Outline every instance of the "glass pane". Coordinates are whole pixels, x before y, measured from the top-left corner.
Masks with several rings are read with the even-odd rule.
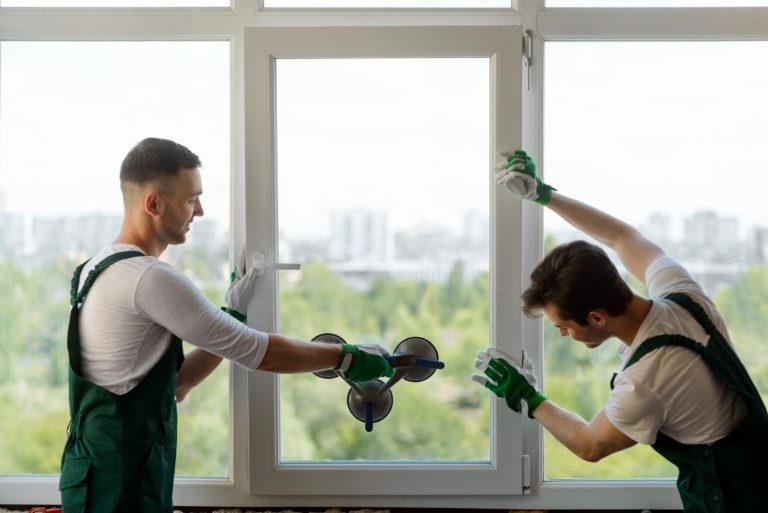
[[[74,267],[116,238],[123,210],[118,178],[121,161],[132,146],[147,136],[166,137],[183,143],[202,158],[205,217],[195,222],[185,245],[169,248],[163,258],[193,278],[215,303],[221,304],[227,282],[229,170],[229,50],[227,42],[3,42],[0,46],[2,88],[0,94],[0,286],[0,444],[0,474],[58,474],[68,419],[66,332],[69,310],[69,284]],[[221,476],[228,475],[228,367],[224,364],[180,405],[178,475]]]
[[[325,380],[312,375],[281,377],[281,460],[404,460],[487,461],[489,457],[489,399],[483,388],[470,386],[474,355],[489,341],[489,112],[489,59],[349,59],[345,60],[277,60],[278,191],[280,260],[303,263],[302,270],[280,273],[280,332],[308,338],[331,331],[351,343],[378,343],[392,352],[400,341],[416,335],[432,341],[446,367],[424,382],[400,382],[392,388],[394,405],[389,416],[374,425],[373,434],[347,410],[347,385],[338,378]]]
[[[264,8],[511,8],[511,0],[320,0],[264,0]]]
[[[0,7],[126,7],[130,8],[149,7],[230,7],[230,0],[0,0]]]
[[[768,228],[763,193],[768,185],[764,169],[764,128],[768,122],[768,67],[768,42],[621,42],[617,43],[548,43],[546,64],[544,172],[548,181],[565,193],[632,223],[687,268],[714,300],[727,322],[734,344],[761,392],[768,392],[768,354],[764,349],[765,306],[768,302]],[[582,345],[561,337],[545,322],[545,360],[547,396],[589,419],[605,404],[609,394],[608,381],[621,364],[616,352],[619,342],[605,344],[588,355]],[[675,476],[676,470],[645,446],[611,456],[604,463],[585,465],[550,437],[545,442],[545,473],[548,478],[631,478]],[[546,248],[581,236],[559,219],[545,210]],[[644,294],[643,286],[629,280],[638,292]]]
[[[630,8],[634,7],[641,8],[647,8],[702,7],[738,7],[761,6],[768,6],[768,0],[545,0],[546,7],[551,8]]]

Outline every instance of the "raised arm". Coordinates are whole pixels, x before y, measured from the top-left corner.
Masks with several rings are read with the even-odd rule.
[[[645,279],[645,271],[652,262],[665,254],[661,248],[646,238],[634,227],[608,214],[586,204],[568,197],[557,192],[553,192],[550,200],[546,206],[576,228],[606,245],[616,252],[623,265],[635,278],[644,283]]]
[[[541,181],[536,172],[535,162],[524,152],[518,151],[511,155],[498,167],[497,182],[502,183],[509,189],[524,199],[529,199],[546,206],[577,229],[605,244],[615,251],[623,264],[635,278],[644,283],[646,270],[651,263],[659,257],[664,255],[664,250],[646,238],[634,227],[608,214],[586,204],[559,193],[553,188]]]

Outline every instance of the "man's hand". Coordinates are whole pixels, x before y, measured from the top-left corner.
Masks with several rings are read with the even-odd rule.
[[[226,293],[225,299],[227,307],[225,311],[234,317],[244,322],[246,317],[247,309],[253,291],[254,285],[258,276],[254,267],[246,271],[246,263],[245,248],[244,246],[239,255],[234,269],[231,274],[231,282],[229,288]]]
[[[343,344],[341,357],[335,370],[339,371],[346,379],[357,383],[368,381],[382,377],[390,377],[394,374],[394,370],[390,364],[384,357],[388,355],[387,351],[382,347],[374,344],[363,344],[359,345]]]
[[[506,159],[495,166],[497,183],[502,184],[522,198],[533,200],[540,204],[545,205],[550,201],[552,193],[555,189],[541,181],[536,172],[535,162],[529,157],[525,151],[518,150],[511,154],[501,154]]]
[[[483,371],[485,375],[473,375],[471,379],[492,391],[499,397],[503,397],[510,408],[517,412],[521,412],[521,401],[525,401],[528,407],[528,417],[533,418],[533,412],[547,398],[537,390],[538,384],[533,368],[533,363],[523,351],[523,366],[518,366],[510,356],[494,348],[490,348],[477,354],[475,365],[479,370]]]

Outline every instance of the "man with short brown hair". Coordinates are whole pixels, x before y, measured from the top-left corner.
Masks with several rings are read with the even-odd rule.
[[[186,276],[158,258],[169,245],[183,243],[194,219],[204,214],[200,198],[203,192],[199,157],[183,146],[167,139],[149,138],[138,143],[125,158],[119,175],[124,204],[123,226],[116,239],[75,270],[71,292],[71,310],[67,343],[69,352],[70,424],[62,461],[60,484],[63,508],[66,513],[89,512],[171,513],[176,447],[176,405],[226,358],[250,370],[290,373],[335,369],[351,381],[365,381],[394,374],[391,366],[377,347],[312,343],[257,331],[242,323],[257,278],[256,269],[247,270],[242,252],[226,297],[226,313],[209,302]],[[181,339],[198,346],[187,355],[182,352]]]
[[[507,157],[496,178],[519,197],[545,205],[572,225],[614,250],[627,270],[648,287],[649,299],[633,294],[603,250],[582,240],[554,248],[531,273],[531,286],[523,293],[524,311],[529,315],[545,315],[563,335],[594,349],[613,336],[619,339],[624,366],[612,381],[609,402],[589,422],[551,402],[538,390],[532,363],[524,352],[521,363],[493,348],[480,353],[476,365],[484,374],[472,378],[505,399],[508,406],[518,412],[525,402],[529,417],[536,419],[573,453],[590,462],[640,443],[648,444],[679,468],[678,488],[686,513],[751,513],[768,510],[768,413],[756,388],[734,350],[724,321],[713,303],[686,270],[633,227],[601,211],[559,193],[538,178],[533,160],[521,150]]]

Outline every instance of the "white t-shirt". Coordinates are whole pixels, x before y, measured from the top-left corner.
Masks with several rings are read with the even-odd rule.
[[[268,347],[268,334],[250,328],[233,318],[211,303],[188,278],[167,264],[151,256],[137,256],[114,263],[97,277],[81,308],[79,327],[83,377],[115,394],[123,395],[139,384],[169,348],[173,335],[210,352],[231,360],[249,369],[257,369]],[[137,247],[125,244],[115,244],[102,249],[84,267],[79,281],[81,289],[90,270],[107,256],[124,251],[142,251]]]
[[[683,347],[665,346],[647,354],[629,368],[618,373],[605,411],[609,421],[627,436],[640,443],[653,444],[659,431],[683,444],[703,444],[712,443],[724,437],[734,429],[746,415],[747,409],[743,399],[734,391],[717,378],[698,354]],[[635,338],[629,347],[622,344],[621,356],[625,363],[643,342],[657,335],[683,335],[705,345],[709,336],[687,310],[673,302],[659,298],[673,292],[684,292],[702,307],[720,332],[732,346],[724,321],[712,302],[684,268],[666,255],[652,263],[646,271],[646,283],[653,303],[649,313],[641,325]]]

